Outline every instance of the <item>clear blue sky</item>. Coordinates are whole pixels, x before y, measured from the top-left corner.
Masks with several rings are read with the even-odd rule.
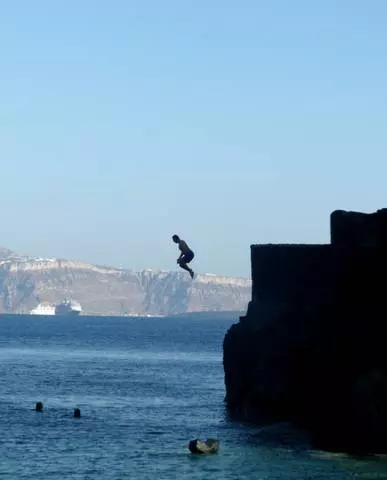
[[[387,3],[383,0],[194,0],[3,0],[0,6],[0,88],[1,228],[0,245],[31,255],[56,256],[125,267],[176,269],[177,252],[169,237],[174,233],[181,234],[197,253],[193,268],[201,272],[250,275],[250,244],[272,242],[329,243],[329,213],[336,208],[370,211],[387,206]]]

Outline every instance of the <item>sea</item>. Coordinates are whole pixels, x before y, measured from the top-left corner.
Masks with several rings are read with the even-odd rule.
[[[227,329],[239,319],[197,315],[167,318],[117,317],[49,317],[9,315],[0,317],[0,480],[49,479],[100,480],[131,479],[135,480],[192,479],[230,480],[297,479],[387,479],[387,460],[382,457],[356,458],[312,449],[306,436],[285,423],[261,427],[241,423],[229,418],[224,403],[225,392],[222,359],[222,342]],[[188,449],[189,440],[196,439],[217,438],[221,443],[217,454],[204,456],[191,454]],[[35,412],[35,404],[40,401],[45,405],[42,412]],[[81,418],[73,418],[74,408],[80,408]]]

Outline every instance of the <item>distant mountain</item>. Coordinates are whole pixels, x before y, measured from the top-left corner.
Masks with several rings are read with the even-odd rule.
[[[0,260],[8,259],[13,257],[17,257],[17,255],[12,251],[6,248],[2,247],[0,247]]]
[[[251,297],[251,280],[246,278],[218,276],[209,274],[199,275],[193,280],[184,272],[172,272],[145,270],[137,272],[129,270],[88,264],[76,261],[52,258],[38,258],[19,256],[10,250],[0,247],[0,313],[27,313],[39,303],[45,301],[52,303],[58,303],[66,297],[75,299],[81,303],[84,314],[97,315],[172,315],[208,311],[246,311],[247,305]]]

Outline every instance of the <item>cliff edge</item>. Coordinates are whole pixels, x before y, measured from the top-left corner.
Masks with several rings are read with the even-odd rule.
[[[82,306],[84,314],[93,315],[170,315],[206,311],[244,311],[251,295],[251,280],[246,278],[218,276],[209,274],[197,275],[193,281],[186,273],[147,270],[139,271],[89,264],[83,262],[53,258],[35,258],[20,256],[9,250],[0,248],[0,313],[28,313],[41,302],[59,303],[66,297],[79,301]]]
[[[387,265],[387,209],[370,214],[337,210],[331,214],[331,243],[324,245],[251,245],[252,296],[245,316],[227,332],[224,340],[223,353],[227,406],[231,414],[259,424],[287,420],[310,432],[317,447],[331,450],[364,453],[387,453],[387,357],[385,350],[387,340],[386,303],[387,279],[385,274]]]

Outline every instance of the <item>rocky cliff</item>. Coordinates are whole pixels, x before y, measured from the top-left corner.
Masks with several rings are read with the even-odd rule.
[[[224,363],[227,405],[231,413],[247,420],[261,423],[289,420],[309,431],[319,448],[364,453],[374,452],[387,453],[387,358],[386,354],[387,332],[386,312],[387,308],[387,279],[385,274],[387,267],[387,210],[382,210],[368,216],[361,213],[337,211],[331,214],[331,245],[252,245],[251,250],[252,272],[252,296],[246,315],[227,332],[224,341]]]
[[[11,251],[3,248],[0,252],[0,313],[27,313],[39,303],[44,301],[55,303],[62,301],[65,297],[73,298],[81,303],[85,314],[112,315],[136,314],[141,315],[167,315],[199,311],[244,311],[251,294],[251,280],[243,278],[225,277],[213,275],[198,275],[193,282],[189,276],[183,273],[144,270],[139,272],[102,266],[92,265],[80,262],[50,258],[32,258],[19,256]]]

